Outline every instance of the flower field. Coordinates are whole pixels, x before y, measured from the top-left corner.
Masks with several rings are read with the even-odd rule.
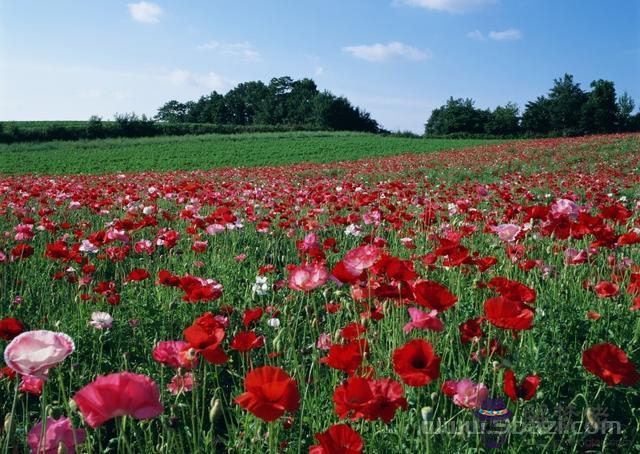
[[[0,373],[1,453],[24,452],[238,452],[345,453],[476,452],[498,447],[507,452],[640,451],[640,135],[610,135],[577,138],[519,141],[468,148],[337,162],[266,167],[92,175],[0,175],[0,350],[5,351]]]

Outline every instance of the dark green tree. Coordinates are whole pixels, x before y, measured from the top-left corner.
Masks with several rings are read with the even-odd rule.
[[[581,88],[579,83],[574,83],[572,75],[566,74],[561,78],[554,80],[554,85],[548,94],[551,130],[563,135],[574,135],[580,133],[582,107],[587,100],[587,96]]]
[[[632,113],[635,107],[635,103],[625,90],[618,100],[618,123],[620,131],[627,131],[634,130],[631,128],[632,122]]]
[[[425,127],[425,134],[430,135],[446,135],[456,133],[461,133],[480,134],[485,132],[486,126],[489,121],[491,114],[489,110],[483,110],[475,108],[473,99],[467,98],[465,99],[461,98],[455,99],[451,96],[444,105],[433,110]]]
[[[158,111],[154,118],[159,121],[174,122],[182,122],[186,121],[187,108],[184,104],[179,102],[175,100],[171,100],[158,109]]]
[[[521,124],[521,128],[524,132],[532,134],[548,134],[551,130],[551,123],[550,102],[545,96],[539,96],[535,101],[531,101],[526,104],[522,117]]]
[[[519,125],[520,119],[518,106],[514,103],[509,102],[504,106],[499,106],[493,111],[486,125],[486,133],[494,135],[514,135],[518,134],[520,129]]]
[[[587,133],[608,133],[616,131],[618,127],[619,110],[614,83],[610,81],[599,79],[591,83],[592,90],[588,94],[587,100],[582,107],[581,129]]]

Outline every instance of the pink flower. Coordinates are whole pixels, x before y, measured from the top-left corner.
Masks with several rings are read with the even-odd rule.
[[[568,199],[560,199],[552,203],[550,211],[554,218],[565,217],[565,216],[571,219],[577,219],[579,213],[579,209],[578,205],[574,202]]]
[[[234,259],[236,262],[240,262],[244,261],[247,257],[247,254],[242,253],[234,257]]]
[[[289,288],[296,290],[309,292],[322,285],[326,282],[329,276],[328,270],[321,264],[313,263],[315,264],[307,264],[296,267],[290,271],[288,279]]]
[[[520,226],[513,224],[501,224],[494,227],[493,231],[497,234],[501,241],[508,242],[514,242],[517,236],[522,230]]]
[[[327,333],[323,333],[321,334],[320,334],[316,343],[316,348],[320,349],[321,350],[329,350],[332,345],[331,336],[331,335]]]
[[[191,347],[189,343],[181,340],[176,341],[163,341],[158,343],[152,352],[152,356],[155,361],[165,364],[174,368],[181,368],[190,369],[197,365],[197,357],[194,352],[191,352]]]
[[[414,329],[421,329],[438,331],[442,331],[444,328],[442,321],[437,318],[438,312],[436,309],[428,312],[412,307],[408,308],[408,312],[412,320],[408,323],[404,325],[403,329],[404,333],[408,333]]]
[[[487,387],[483,384],[475,384],[471,379],[464,379],[457,382],[455,393],[453,397],[453,401],[455,405],[466,408],[479,408],[487,397],[488,393]]]
[[[88,425],[93,428],[97,428],[107,421],[117,416],[128,415],[136,419],[151,419],[157,417],[165,410],[160,402],[160,394],[156,383],[148,376],[126,372],[120,372],[102,376],[98,376],[95,381],[87,385],[75,394],[73,398]]]
[[[188,392],[192,390],[194,385],[193,375],[190,373],[186,373],[183,375],[177,374],[172,378],[171,382],[167,386],[167,388],[174,396],[183,392]]]
[[[66,334],[44,330],[37,330],[35,331],[28,331],[21,334],[14,338],[4,350],[4,358],[6,365],[21,375],[30,375],[39,378],[46,378],[48,370],[62,362],[68,356],[74,351],[75,347],[73,340]]]
[[[42,395],[42,391],[44,383],[43,379],[27,375],[21,375],[21,382],[19,387],[19,391],[24,392],[38,396]]]
[[[90,325],[97,329],[107,329],[111,328],[114,320],[109,313],[97,311],[92,313],[91,318],[89,322]]]
[[[61,451],[59,448],[62,444],[66,449],[64,452],[70,453],[75,452],[74,446],[83,443],[86,437],[86,432],[82,429],[78,429],[74,430],[70,419],[62,416],[57,420],[50,417],[46,418],[46,428],[44,436],[44,440],[41,440],[42,434],[42,421],[40,421],[28,432],[27,442],[30,448],[32,454],[56,454]]]
[[[352,274],[356,276],[361,274],[364,270],[369,268],[377,262],[380,256],[380,251],[377,247],[370,245],[364,245],[356,248],[348,252],[345,256],[342,261],[346,269]]]

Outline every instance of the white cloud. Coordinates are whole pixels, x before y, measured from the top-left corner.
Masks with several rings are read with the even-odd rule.
[[[318,65],[318,66],[315,67],[314,72],[314,76],[317,77],[321,77],[324,73],[324,69],[323,67]]]
[[[260,53],[254,48],[252,44],[248,42],[228,43],[224,43],[213,40],[204,44],[197,46],[197,50],[209,51],[214,50],[219,52],[222,54],[241,58],[248,61],[259,61],[261,57]]]
[[[467,33],[467,37],[478,41],[483,41],[485,38],[483,34],[478,30],[473,30],[475,31],[469,32]]]
[[[138,22],[151,24],[159,22],[160,17],[163,13],[162,8],[158,5],[154,3],[143,1],[136,3],[129,3],[128,6],[129,12],[131,16],[134,20]]]
[[[509,41],[518,40],[522,38],[522,34],[520,30],[515,28],[511,28],[506,30],[500,31],[489,31],[489,38],[496,41]]]
[[[495,4],[497,0],[395,0],[394,4],[403,4],[408,6],[419,7],[439,11],[443,11],[451,13],[463,13],[479,9],[489,5]]]
[[[348,53],[357,58],[368,61],[377,62],[385,61],[395,57],[403,58],[415,61],[423,60],[431,56],[428,51],[423,51],[416,48],[400,42],[390,42],[387,44],[382,44],[378,43],[370,45],[359,45],[343,47],[342,51]]]
[[[166,79],[176,86],[194,86],[200,88],[222,92],[226,91],[235,85],[235,82],[213,71],[203,74],[193,73],[189,71],[181,69],[176,69],[171,71],[166,75]]]

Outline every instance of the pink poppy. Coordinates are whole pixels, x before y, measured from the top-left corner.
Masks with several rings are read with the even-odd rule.
[[[198,363],[198,359],[190,344],[185,341],[179,340],[177,341],[162,341],[157,344],[152,353],[152,357],[156,361],[174,368],[180,368],[191,369]]]
[[[173,377],[170,382],[167,386],[167,388],[173,395],[177,395],[183,392],[188,392],[193,389],[194,383],[193,374],[189,372],[182,375],[178,374]]]
[[[429,312],[426,312],[416,308],[411,307],[407,309],[412,321],[404,325],[403,329],[404,333],[408,333],[414,329],[422,329],[438,331],[442,331],[444,328],[442,321],[437,318],[438,312],[436,309]]]
[[[493,228],[493,230],[498,236],[501,241],[508,242],[515,242],[516,238],[521,231],[522,230],[520,226],[513,224],[500,224]]]
[[[579,214],[579,209],[578,205],[574,202],[568,199],[559,199],[552,204],[550,211],[554,218],[565,217],[576,220]]]
[[[33,395],[40,396],[42,393],[43,386],[45,381],[42,379],[27,375],[23,375],[21,378],[21,382],[19,386],[19,391],[28,393]]]
[[[126,372],[121,372],[102,376],[98,376],[95,381],[85,386],[72,397],[88,425],[93,428],[97,428],[107,421],[117,416],[128,415],[136,419],[153,419],[162,413],[164,409],[160,401],[160,396],[157,384],[148,376]]]
[[[39,378],[46,378],[48,370],[60,363],[76,349],[73,341],[67,334],[43,330],[37,330],[23,333],[14,338],[4,350],[4,358],[6,365],[21,375],[30,375]]]
[[[456,382],[455,393],[453,396],[453,401],[455,405],[466,408],[479,408],[487,397],[488,391],[487,387],[483,384],[475,384],[471,379],[464,379]]]
[[[42,421],[40,421],[28,432],[27,441],[32,454],[36,453],[41,454],[56,454],[60,452],[75,453],[75,446],[84,442],[86,437],[86,432],[82,429],[73,429],[72,423],[69,418],[61,416],[58,420],[48,417],[46,420],[46,427],[44,435],[44,440],[42,440]],[[61,452],[60,446],[66,448]]]
[[[296,267],[290,271],[288,281],[289,288],[302,291],[309,292],[322,285],[327,281],[329,274],[326,268],[320,264],[315,263],[313,264],[307,264]]]

